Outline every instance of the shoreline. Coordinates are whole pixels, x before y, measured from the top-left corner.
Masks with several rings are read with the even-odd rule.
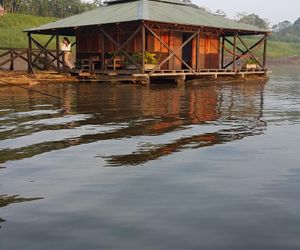
[[[43,72],[37,72],[33,75],[29,74],[25,71],[18,71],[0,70],[0,85],[3,84],[22,84],[31,85],[47,83],[54,83],[59,80],[59,83],[64,82],[78,82],[78,78],[63,74],[59,74],[56,72],[47,71]]]

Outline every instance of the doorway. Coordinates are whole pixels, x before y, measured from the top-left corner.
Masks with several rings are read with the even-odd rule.
[[[192,44],[192,40],[191,40],[183,47],[182,52],[182,57],[183,61],[185,61],[191,68],[192,66],[192,48],[193,48]],[[189,33],[183,33],[183,40],[182,42],[184,43],[190,38],[191,34]],[[188,67],[184,64],[182,62],[182,69],[187,69]]]

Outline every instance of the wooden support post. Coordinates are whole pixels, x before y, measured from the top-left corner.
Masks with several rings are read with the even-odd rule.
[[[56,65],[59,70],[60,67],[60,47],[59,40],[59,36],[60,35],[56,34],[56,55],[57,61]]]
[[[181,46],[175,50],[166,58],[159,64],[149,73],[151,75],[152,74],[158,69],[165,63],[171,59],[169,58],[171,58],[179,51],[189,43],[199,32],[198,30],[197,32],[196,32],[189,37],[182,45],[181,43]],[[187,64],[189,69],[196,75],[196,72]],[[183,61],[185,64],[187,63]]]
[[[63,66],[62,64],[63,68],[63,70],[66,74],[67,70],[67,69],[65,61],[65,53],[63,50],[62,54],[62,58],[63,64],[62,62]]]
[[[233,45],[234,43],[233,50],[233,70],[236,71],[236,58],[237,60],[236,55],[237,41],[237,35],[238,34],[234,33],[234,40]]]
[[[252,54],[257,50],[260,48],[263,43],[265,38],[263,38],[261,39],[249,48],[250,51],[252,51]],[[241,50],[238,46],[237,49],[241,52],[243,53],[237,57],[237,61],[238,60],[248,53],[248,51],[245,51]],[[233,61],[231,61],[231,62],[224,66],[224,70],[225,69],[232,65],[233,63]],[[225,38],[225,42],[226,41],[233,46],[235,45],[232,42]]]
[[[101,34],[101,70],[105,70],[105,49],[104,36],[105,35]]]
[[[221,52],[221,68],[224,69],[224,59],[225,53],[224,55],[225,49],[224,51],[225,43],[225,39],[223,35],[221,39],[222,39],[222,43],[221,47],[222,45]]]
[[[142,73],[145,74],[145,59],[146,43],[146,33],[144,23],[142,23],[142,31],[141,29],[142,33]]]
[[[48,46],[55,36],[56,35],[52,35],[51,37],[44,46],[36,40],[35,39],[31,37],[31,40],[36,46],[40,51],[36,56],[34,53],[30,53],[35,56],[35,59],[30,63],[33,65],[37,66],[36,61],[40,59],[42,54],[43,54],[48,57],[48,54],[55,58],[58,57],[48,50],[47,49]],[[45,67],[49,68],[50,67],[59,72],[59,69],[53,64],[53,60],[51,61],[47,59],[49,58],[45,58]]]
[[[178,59],[180,61],[195,75],[197,74],[194,70],[194,69],[189,66],[183,59],[176,54],[177,52],[178,51],[183,48],[186,44],[198,34],[200,30],[197,31],[193,34],[191,36],[180,48],[178,48],[174,51],[167,45],[163,42],[161,38],[151,29],[148,25],[144,24],[147,29],[164,47],[168,50],[170,54],[160,65],[155,68],[155,70],[151,70],[153,71],[149,73],[151,74],[158,69],[162,65],[166,62],[170,60],[170,58],[174,57]]]
[[[142,71],[142,67],[136,62],[134,58],[125,51],[123,49],[140,31],[142,27],[139,28],[133,33],[131,35],[124,44],[121,45],[113,39],[111,35],[108,34],[104,28],[100,27],[100,31],[102,35],[103,35],[115,45],[118,49],[117,53],[118,52],[123,53],[140,71]]]
[[[13,71],[14,69],[14,56],[13,49],[10,49],[10,57],[11,61],[10,66],[10,70]]]
[[[200,32],[198,32],[196,40],[196,68],[197,70],[201,67],[199,67],[200,63]]]
[[[10,58],[4,61],[0,62],[0,67],[9,63],[10,63],[18,58],[20,58],[27,62],[28,62],[27,58],[29,57],[23,57],[25,56],[23,55],[28,53],[28,49],[24,49],[19,52],[17,52],[13,49],[8,49],[8,51],[1,55],[0,54],[0,58],[8,55],[9,57],[10,55]],[[12,52],[12,58],[10,54],[10,53]]]
[[[31,33],[29,33],[27,34],[28,38],[28,47],[27,56],[28,68],[28,72],[29,74],[33,74],[32,59],[32,40]]]
[[[245,52],[249,54],[248,58],[249,57],[253,59],[259,64],[262,69],[264,69],[264,67],[257,57],[255,55],[253,51],[251,51],[243,40],[238,34],[237,37],[238,37],[240,41],[246,49],[247,52]],[[266,37],[262,38],[265,39],[265,38]]]
[[[175,77],[175,81],[177,85],[177,86],[181,88],[185,86],[185,84],[186,76],[184,75],[180,75]]]
[[[265,37],[264,44],[263,59],[263,65],[264,69],[266,69],[267,55],[267,44],[268,34],[266,34]]]

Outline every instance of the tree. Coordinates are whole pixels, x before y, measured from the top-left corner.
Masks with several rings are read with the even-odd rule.
[[[276,25],[273,26],[272,29],[274,32],[279,32],[290,28],[294,25],[289,21],[285,20],[286,21],[281,22]]]
[[[299,18],[294,22],[293,27],[296,31],[300,31],[300,18]]]
[[[299,17],[293,24],[287,20],[279,23],[276,25],[275,25],[272,27],[273,33],[271,37],[271,39],[276,41],[293,42],[300,42],[300,19]]]
[[[240,23],[243,23],[256,26],[264,29],[268,29],[269,27],[270,22],[266,19],[264,19],[255,14],[239,13],[236,16],[236,21]]]
[[[0,0],[0,4],[5,8],[7,12],[12,13],[21,13],[37,15],[44,16],[49,16],[61,18],[80,13],[97,7],[96,4],[83,2],[82,0]]]

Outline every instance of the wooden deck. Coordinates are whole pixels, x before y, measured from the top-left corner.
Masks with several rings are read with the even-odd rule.
[[[168,79],[178,81],[178,80],[199,79],[203,78],[204,79],[210,78],[215,79],[222,77],[230,76],[234,77],[245,78],[252,75],[261,76],[267,77],[270,71],[257,69],[258,70],[250,70],[244,69],[240,70],[224,69],[207,69],[191,71],[189,70],[158,70],[150,75],[150,71],[146,71],[144,75],[136,70],[95,70],[89,71],[77,69],[72,73],[75,75],[82,81],[88,81],[111,82],[124,82],[142,83],[146,84],[151,82],[151,80],[159,80]]]

